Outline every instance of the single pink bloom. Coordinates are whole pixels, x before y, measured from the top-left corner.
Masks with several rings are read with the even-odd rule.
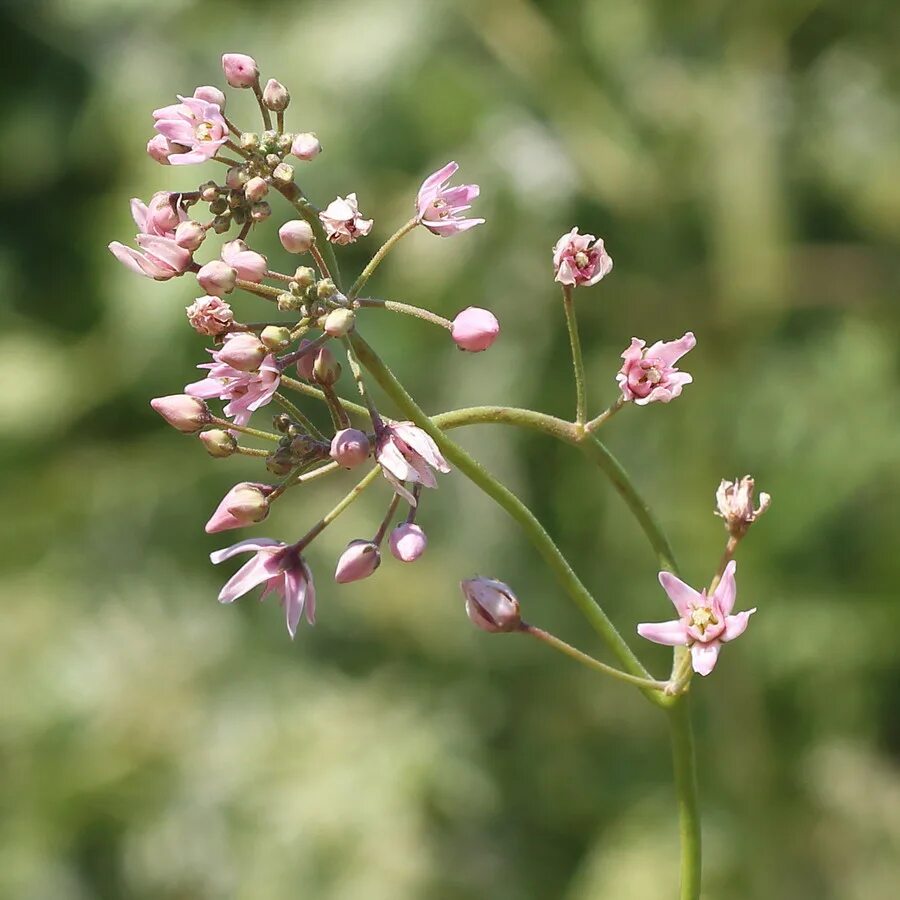
[[[187,152],[170,154],[167,159],[171,165],[184,165],[204,162],[215,156],[219,149],[229,138],[228,128],[218,105],[195,97],[186,98],[179,95],[180,102],[154,111],[155,129],[171,142],[180,144],[187,148]]]
[[[107,247],[119,261],[136,273],[159,281],[163,281],[182,274],[193,264],[190,251],[178,246],[173,238],[162,237],[155,235],[140,234],[135,238],[142,251],[137,251],[118,242],[111,242]]]
[[[359,211],[356,193],[350,193],[346,198],[338,197],[329,204],[324,211],[319,213],[319,217],[324,227],[328,240],[339,245],[344,245],[354,242],[358,237],[367,235],[371,230],[374,220],[367,220],[362,217]]]
[[[212,533],[245,527],[261,522],[266,518],[269,512],[267,496],[274,490],[273,486],[264,483],[242,482],[232,487],[223,498],[205,526],[205,532]]]
[[[210,558],[214,564],[218,564],[242,552],[253,552],[254,556],[232,576],[219,593],[218,600],[222,603],[231,603],[260,584],[265,584],[260,600],[272,594],[278,595],[285,612],[288,632],[293,640],[304,610],[308,624],[315,624],[315,590],[311,571],[295,546],[265,538],[258,538],[239,542],[227,548],[211,553]]]
[[[382,426],[376,441],[376,460],[380,464],[385,477],[399,494],[412,505],[416,505],[415,496],[403,486],[404,482],[417,483],[429,488],[434,488],[438,485],[432,468],[442,473],[448,473],[450,468],[433,440],[426,432],[409,422],[398,422]]]
[[[490,311],[475,307],[470,307],[460,312],[453,320],[451,332],[453,340],[460,349],[471,352],[480,352],[489,348],[500,334],[500,326],[498,320]]]
[[[334,576],[335,581],[340,584],[361,580],[371,576],[380,565],[381,559],[379,548],[373,541],[358,539],[351,542],[339,558]]]
[[[233,419],[235,424],[243,426],[249,422],[253,412],[270,402],[280,383],[281,370],[274,356],[270,354],[263,361],[258,371],[251,373],[239,371],[218,358],[219,351],[210,351],[214,361],[210,363],[200,364],[198,368],[210,370],[207,377],[199,381],[186,385],[184,393],[204,399],[216,398],[228,402],[223,411],[226,416]]]
[[[237,53],[227,53],[222,56],[222,67],[227,82],[231,87],[240,88],[251,88],[259,79],[259,70],[256,61],[249,55]]]
[[[192,328],[200,334],[211,336],[223,334],[229,330],[234,320],[233,310],[227,302],[218,297],[212,296],[205,296],[197,299],[186,309],[187,318]]]
[[[226,243],[221,247],[221,259],[236,271],[237,278],[255,283],[260,283],[268,270],[266,257],[250,249],[243,240],[237,239]]]
[[[697,344],[693,332],[687,332],[679,340],[668,342],[658,341],[645,350],[645,341],[632,337],[631,345],[622,355],[624,363],[616,377],[625,400],[632,401],[637,405],[645,405],[652,402],[668,402],[680,395],[683,386],[692,382],[692,375],[677,370],[675,363]]]
[[[605,252],[603,239],[596,239],[591,234],[579,235],[578,228],[574,228],[567,234],[562,236],[554,247],[553,258],[555,273],[555,281],[565,285],[576,286],[589,286],[595,284],[611,271],[613,267],[612,258]]]
[[[392,555],[397,559],[404,562],[412,562],[416,560],[424,553],[427,546],[427,538],[423,529],[415,523],[402,523],[393,529],[389,538],[389,545]]]
[[[736,597],[736,563],[733,559],[727,565],[720,581],[712,595],[707,596],[705,589],[699,593],[672,574],[664,571],[659,573],[659,580],[679,614],[679,619],[660,623],[644,623],[637,626],[639,635],[656,643],[670,646],[685,645],[691,649],[693,671],[703,676],[708,675],[715,666],[722,643],[734,640],[746,630],[750,616],[756,612],[755,608],[732,615]]]
[[[459,168],[456,162],[452,161],[425,179],[418,192],[416,206],[419,221],[431,232],[440,236],[450,236],[460,233],[485,222],[484,218],[465,218],[460,215],[471,207],[471,202],[479,196],[479,185],[463,185],[449,188],[448,182]]]

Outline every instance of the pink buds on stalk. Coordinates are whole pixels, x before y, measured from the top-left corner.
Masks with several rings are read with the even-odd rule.
[[[221,260],[212,260],[201,267],[197,274],[197,281],[206,293],[219,297],[231,293],[235,287],[237,276],[235,269]]]
[[[212,533],[249,526],[261,522],[267,517],[269,510],[267,496],[275,489],[270,485],[261,483],[243,482],[231,488],[224,497],[205,526],[205,532]]]
[[[321,151],[321,145],[318,139],[314,133],[298,133],[294,138],[291,148],[292,155],[304,161],[309,161],[316,157]]]
[[[339,558],[334,577],[337,583],[342,584],[364,579],[372,575],[381,563],[380,551],[374,542],[365,540],[353,540]]]
[[[580,235],[577,228],[573,228],[570,233],[562,236],[554,247],[553,258],[555,273],[555,281],[567,286],[590,286],[596,283],[611,271],[613,266],[612,260],[605,250],[603,239],[596,239],[590,234]]]
[[[681,339],[670,342],[658,341],[646,350],[644,340],[633,338],[630,346],[622,355],[624,363],[616,377],[625,401],[632,401],[637,405],[644,405],[654,402],[669,402],[680,395],[683,386],[692,382],[692,376],[677,369],[675,363],[696,345],[696,339],[692,332],[686,332]]]
[[[422,528],[414,523],[402,523],[393,529],[389,538],[389,545],[392,555],[400,561],[409,563],[416,560],[424,553],[427,546],[427,538]]]
[[[290,102],[290,94],[286,87],[275,79],[269,79],[263,90],[263,103],[269,110],[278,112],[286,110]]]
[[[760,492],[758,508],[754,509],[754,499],[755,483],[753,478],[748,475],[743,478],[732,481],[722,480],[716,492],[717,508],[716,514],[723,518],[725,526],[731,536],[737,538],[743,537],[751,524],[768,509],[772,498],[768,493]]]
[[[500,581],[478,577],[460,582],[460,586],[466,599],[466,611],[471,621],[482,630],[495,633],[502,632],[512,632],[518,630],[521,624],[519,601],[509,586]]]
[[[281,226],[278,233],[282,245],[287,252],[297,254],[308,252],[314,242],[314,233],[310,224],[304,220],[291,220]]]
[[[326,317],[322,327],[324,332],[333,337],[342,337],[352,331],[355,323],[355,315],[352,310],[344,308],[339,308],[331,311]]]
[[[365,462],[370,453],[370,447],[367,435],[360,430],[352,428],[345,428],[336,432],[330,446],[330,457],[346,469],[354,468]]]
[[[217,354],[217,359],[222,362],[241,372],[256,372],[269,352],[263,343],[253,333],[245,332],[228,336]]]
[[[220,110],[224,112],[226,104],[226,97],[223,91],[213,86],[205,85],[203,86],[198,86],[193,93],[193,97],[218,106]]]
[[[152,399],[150,405],[169,425],[184,433],[194,433],[200,430],[211,421],[211,415],[207,405],[203,400],[184,394],[179,395],[171,395]]]
[[[232,434],[227,431],[220,429],[210,429],[199,433],[198,437],[209,455],[216,458],[223,458],[231,456],[236,452],[237,446],[237,441]]]
[[[475,307],[470,307],[457,314],[452,323],[451,335],[454,341],[460,349],[471,352],[480,352],[489,348],[500,334],[500,326],[498,320],[490,311]]]
[[[242,240],[237,239],[223,244],[221,251],[221,260],[234,270],[238,279],[258,283],[262,280],[268,270],[267,261],[263,255],[249,249],[246,243]]]
[[[222,56],[222,67],[227,83],[233,88],[250,88],[258,82],[259,70],[256,61],[248,55],[237,53],[227,53]]]
[[[174,238],[176,244],[185,249],[192,252],[197,250],[203,242],[206,236],[206,229],[198,222],[191,220],[181,222],[176,228]]]
[[[190,306],[186,307],[187,318],[191,326],[197,333],[209,336],[216,336],[227,332],[233,323],[234,317],[230,304],[216,296],[204,296],[194,301]]]

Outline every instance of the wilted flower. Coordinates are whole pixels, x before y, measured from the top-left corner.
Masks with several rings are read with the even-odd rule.
[[[464,185],[453,187],[448,186],[449,181],[459,168],[456,162],[452,161],[431,175],[423,182],[418,193],[416,205],[419,222],[433,233],[442,236],[451,236],[469,229],[484,222],[484,218],[465,218],[459,215],[469,209],[472,201],[479,196],[479,185]]]
[[[319,217],[324,227],[328,240],[336,244],[345,245],[355,241],[358,237],[367,235],[371,230],[374,220],[367,220],[362,217],[359,211],[357,198],[355,193],[350,193],[346,198],[338,197],[329,204],[324,211],[320,212]]]
[[[739,538],[743,536],[751,524],[766,511],[772,499],[768,493],[759,492],[759,506],[753,510],[755,484],[754,479],[749,475],[733,481],[722,480],[716,492],[717,508],[716,514],[723,518],[725,526],[731,535]]]
[[[419,483],[428,488],[435,488],[437,484],[432,468],[446,474],[450,469],[434,441],[426,432],[409,422],[400,422],[383,425],[376,439],[376,459],[381,466],[384,475],[398,493],[412,505],[417,505],[414,496],[403,486],[403,482]]]
[[[591,286],[600,280],[612,270],[613,264],[611,257],[605,252],[603,239],[595,239],[591,234],[579,235],[578,228],[574,228],[567,234],[562,236],[554,247],[553,258],[555,273],[555,281],[568,286]]]
[[[510,632],[518,630],[521,624],[519,601],[510,587],[505,583],[495,580],[478,577],[460,582],[460,586],[466,599],[466,611],[470,619],[477,627],[489,632]]]
[[[218,105],[195,97],[183,97],[179,95],[180,103],[154,110],[155,129],[169,141],[187,148],[187,152],[168,154],[168,162],[173,165],[185,165],[204,162],[213,157],[228,139],[228,127]]]
[[[214,336],[222,334],[229,330],[234,320],[233,311],[227,302],[216,296],[206,296],[196,299],[186,310],[187,318],[192,328],[200,334]]]
[[[677,369],[674,364],[697,344],[693,332],[687,332],[682,338],[671,342],[658,341],[645,350],[645,341],[633,338],[630,346],[622,355],[624,363],[616,377],[625,401],[632,401],[637,405],[645,405],[653,401],[668,402],[680,395],[683,386],[692,382],[692,376]]]

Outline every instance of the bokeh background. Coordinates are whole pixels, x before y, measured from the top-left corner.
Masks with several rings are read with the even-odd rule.
[[[133,234],[127,199],[195,185],[218,170],[158,167],[144,155],[152,109],[203,83],[221,83],[220,52],[247,51],[293,91],[290,127],[318,131],[326,150],[301,176],[318,202],[355,189],[376,230],[341,258],[349,273],[407,216],[420,179],[453,157],[482,189],[483,228],[448,242],[418,232],[399,248],[371,283],[374,294],[422,304],[449,316],[468,304],[491,306],[503,322],[503,338],[485,355],[459,354],[437,329],[371,312],[364,327],[428,411],[497,401],[571,414],[568,347],[548,258],[552,243],[574,224],[604,237],[616,264],[611,277],[578,298],[594,411],[614,399],[618,356],[632,335],[672,338],[691,327],[700,341],[684,365],[696,378],[676,404],[623,412],[603,433],[664,521],[689,581],[707,581],[725,536],[711,509],[718,479],[752,472],[775,501],[739,554],[739,603],[761,611],[695,694],[709,899],[871,900],[893,896],[900,879],[900,520],[897,245],[900,232],[898,6],[885,0],[729,2],[290,0],[8,0],[0,5],[4,35],[0,335],[2,626],[0,630],[0,896],[17,900],[104,898],[304,900],[581,900],[674,897],[677,840],[665,720],[637,695],[525,640],[477,633],[464,617],[456,581],[477,572],[512,582],[532,619],[592,651],[603,652],[510,521],[459,477],[448,477],[422,507],[431,548],[415,567],[388,560],[369,582],[338,588],[328,576],[346,540],[372,533],[389,496],[381,484],[315,544],[310,559],[320,584],[320,623],[291,642],[272,603],[216,604],[224,577],[206,558],[232,536],[207,537],[201,527],[228,485],[261,474],[253,459],[214,460],[151,413],[148,398],[179,390],[205,355],[182,310],[198,293],[190,278],[159,285],[130,275],[104,248]],[[650,551],[617,495],[575,452],[538,436],[493,427],[456,434],[537,511],[621,629],[669,614]],[[339,478],[291,494],[261,530],[292,540],[335,501]],[[230,95],[231,116],[255,127],[250,97]],[[668,653],[646,645],[641,653],[662,674]],[[285,266],[272,226],[259,242]]]

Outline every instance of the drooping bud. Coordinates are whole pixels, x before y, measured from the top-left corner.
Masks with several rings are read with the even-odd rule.
[[[146,146],[146,150],[149,156],[157,162],[164,165],[169,165],[169,156],[177,151],[165,136],[158,134],[149,140]]]
[[[311,350],[300,356],[296,363],[298,375],[305,380],[312,381],[314,377],[313,369],[315,364],[316,354],[316,350]],[[298,351],[303,351],[314,342],[307,339],[302,339],[298,347]]]
[[[489,632],[513,632],[519,628],[521,621],[518,600],[510,587],[501,581],[478,577],[462,581],[460,586],[466,599],[466,611],[470,619],[477,627]]]
[[[753,510],[755,485],[754,479],[748,475],[743,478],[732,481],[722,480],[716,492],[717,508],[716,515],[722,517],[727,531],[734,537],[742,538],[752,523],[768,509],[771,501],[770,495],[764,492],[759,493],[759,506]]]
[[[228,337],[216,355],[217,361],[225,363],[233,368],[243,372],[256,372],[270,350],[253,334],[248,332],[242,332]]]
[[[180,223],[175,230],[175,242],[180,246],[192,252],[199,248],[206,236],[206,229],[199,223],[193,220],[187,220]]]
[[[332,353],[327,347],[322,347],[316,355],[313,367],[313,380],[325,386],[332,386],[337,382],[340,377],[342,369]]]
[[[423,529],[415,523],[402,523],[393,529],[389,538],[389,545],[392,555],[397,559],[403,562],[412,562],[418,559],[424,552],[427,546],[427,538]]]
[[[227,83],[233,88],[249,88],[258,82],[259,70],[256,61],[248,55],[237,53],[227,53],[222,56],[222,67]]]
[[[218,458],[224,458],[232,455],[237,450],[237,441],[229,432],[219,429],[210,429],[212,430],[202,431],[198,436],[210,456]]]
[[[231,266],[220,260],[213,260],[203,266],[197,273],[197,280],[206,293],[220,297],[230,293],[234,290],[237,273]]]
[[[296,254],[308,252],[314,242],[314,233],[310,224],[304,220],[292,220],[285,223],[279,228],[278,235],[283,247],[287,252]]]
[[[256,202],[265,198],[269,191],[268,183],[262,177],[254,176],[248,180],[244,186],[244,194],[247,200],[251,202]]]
[[[346,428],[336,432],[330,446],[330,456],[344,468],[349,469],[359,466],[366,461],[370,452],[370,447],[367,435],[359,429]]]
[[[288,106],[290,102],[290,94],[286,87],[275,79],[269,79],[263,90],[263,101],[266,107],[272,111],[284,111]]]
[[[475,307],[469,307],[458,314],[453,320],[451,334],[454,341],[460,349],[471,352],[480,352],[489,348],[499,335],[500,327],[498,320],[490,311]]]
[[[291,331],[287,327],[271,325],[265,327],[260,333],[260,339],[267,349],[274,352],[278,352],[289,346],[291,338]]]
[[[242,482],[231,488],[220,503],[205,527],[207,534],[247,526],[261,522],[267,517],[269,510],[267,496],[275,489],[270,485],[260,483]]]
[[[372,575],[379,566],[381,561],[380,552],[376,544],[366,540],[353,540],[339,558],[334,577],[337,583],[342,584],[364,579]]]
[[[197,87],[193,93],[194,98],[218,105],[220,110],[224,112],[226,104],[226,96],[221,90],[213,86],[206,85]]]
[[[300,133],[295,136],[291,148],[291,153],[300,159],[306,161],[313,160],[321,151],[321,145],[318,139],[314,133]]]
[[[151,399],[150,406],[170,425],[183,433],[196,433],[212,420],[208,405],[201,399],[182,394],[172,395]]]
[[[331,311],[325,319],[323,326],[323,331],[333,337],[342,337],[352,331],[355,323],[355,315],[352,310],[344,308],[340,308]]]

